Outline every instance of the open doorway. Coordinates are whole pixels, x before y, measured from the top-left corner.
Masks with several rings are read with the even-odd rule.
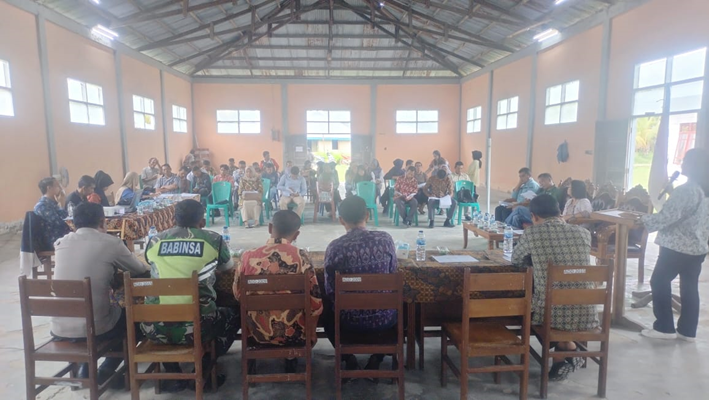
[[[314,162],[316,164],[321,161],[326,162],[335,162],[340,183],[345,183],[345,174],[350,165],[352,153],[351,134],[307,134],[308,145],[308,149],[313,156]]]

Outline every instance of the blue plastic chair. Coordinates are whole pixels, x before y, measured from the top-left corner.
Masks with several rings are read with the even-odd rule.
[[[226,227],[229,227],[230,223],[230,217],[233,213],[233,205],[231,204],[231,198],[232,186],[230,182],[214,182],[212,185],[212,192],[211,196],[212,200],[212,204],[207,204],[207,227],[210,227],[210,219],[212,224],[214,224],[214,217],[211,211],[218,209],[224,210]],[[221,202],[227,202],[224,204],[217,204]]]
[[[394,193],[393,189],[394,189],[396,183],[396,179],[390,179],[386,182],[388,183],[387,191],[389,194],[389,200],[387,212],[389,218],[392,218],[394,215],[394,211],[396,207],[394,207]]]
[[[459,226],[462,220],[462,216],[464,211],[467,207],[471,207],[474,210],[480,211],[480,207],[478,203],[474,201],[474,203],[458,203],[457,218]],[[464,188],[470,190],[471,195],[475,195],[475,188],[474,183],[470,181],[465,181],[464,180],[455,182],[455,193]]]
[[[365,200],[367,209],[373,214],[373,218],[375,222],[375,226],[378,226],[378,212],[376,202],[376,186],[374,182],[367,181],[357,183],[357,195]]]

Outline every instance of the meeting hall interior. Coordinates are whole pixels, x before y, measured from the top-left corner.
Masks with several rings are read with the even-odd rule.
[[[701,274],[709,249],[709,96],[702,95],[709,82],[709,0],[0,0],[0,186],[0,358],[0,398],[65,400],[212,399],[441,399],[685,400],[706,398],[709,388],[709,278]]]

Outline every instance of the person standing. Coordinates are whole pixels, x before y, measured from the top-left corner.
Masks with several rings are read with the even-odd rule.
[[[298,167],[292,167],[290,174],[281,176],[277,189],[281,192],[281,197],[279,201],[279,208],[282,210],[287,210],[290,203],[294,203],[297,207],[295,211],[299,217],[303,214],[305,206],[305,202],[304,198],[307,194],[307,187],[306,180],[300,175],[300,171]]]
[[[160,175],[161,171],[159,162],[157,158],[153,157],[154,158],[150,158],[148,167],[145,167],[140,174],[140,178],[143,184],[143,189],[150,189],[154,188]]]
[[[700,301],[698,289],[698,281],[703,262],[709,252],[709,152],[703,149],[692,149],[686,153],[682,166],[682,174],[687,177],[687,183],[675,188],[659,213],[642,216],[640,220],[649,232],[658,232],[655,243],[660,246],[659,257],[651,278],[654,315],[656,319],[652,329],[646,329],[641,332],[642,336],[655,339],[680,339],[691,342],[695,340],[698,322]],[[680,280],[681,313],[675,330],[672,306],[671,283],[679,274]]]
[[[468,169],[468,175],[471,181],[475,184],[476,188],[480,185],[480,173],[482,165],[482,152],[476,150],[472,152],[473,161],[470,165]]]
[[[260,163],[260,168],[262,172],[265,168],[265,165],[270,163],[271,164],[272,164],[276,172],[280,169],[280,167],[276,160],[271,158],[270,156],[270,152],[268,151],[264,151],[262,155],[263,155],[263,159]]]

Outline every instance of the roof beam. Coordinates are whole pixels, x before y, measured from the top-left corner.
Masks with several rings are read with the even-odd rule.
[[[464,15],[472,18],[476,18],[510,25],[519,26],[521,21],[508,19],[501,16],[495,16],[488,13],[468,9],[434,1],[420,0],[410,0],[415,3],[426,3],[428,6],[451,12],[460,15]]]
[[[204,69],[221,70],[248,70],[246,69],[261,70],[288,71],[326,71],[330,70],[335,71],[403,71],[405,67],[332,67],[325,65],[320,67],[316,66],[301,67],[295,66],[219,66],[214,65]],[[443,71],[453,73],[447,67],[410,67],[408,71],[430,71],[441,72]]]
[[[185,8],[184,6],[173,10],[157,13],[148,11],[146,8],[146,12],[138,12],[119,19],[118,23],[115,27],[151,21],[179,15],[190,12],[197,11],[217,6],[223,4],[232,2],[232,0],[214,0],[205,3],[189,6]],[[177,0],[172,3],[177,4],[181,2]],[[268,3],[273,3],[272,1]]]
[[[430,62],[428,59],[417,57],[404,58],[400,57],[392,57],[386,58],[382,57],[362,58],[364,57],[352,58],[333,57],[330,61],[334,63],[339,62],[401,62],[410,61],[414,62],[421,61]],[[258,57],[258,62],[321,62],[326,59],[323,57]],[[239,57],[236,56],[232,57],[224,57],[221,61],[247,61],[247,57]]]

